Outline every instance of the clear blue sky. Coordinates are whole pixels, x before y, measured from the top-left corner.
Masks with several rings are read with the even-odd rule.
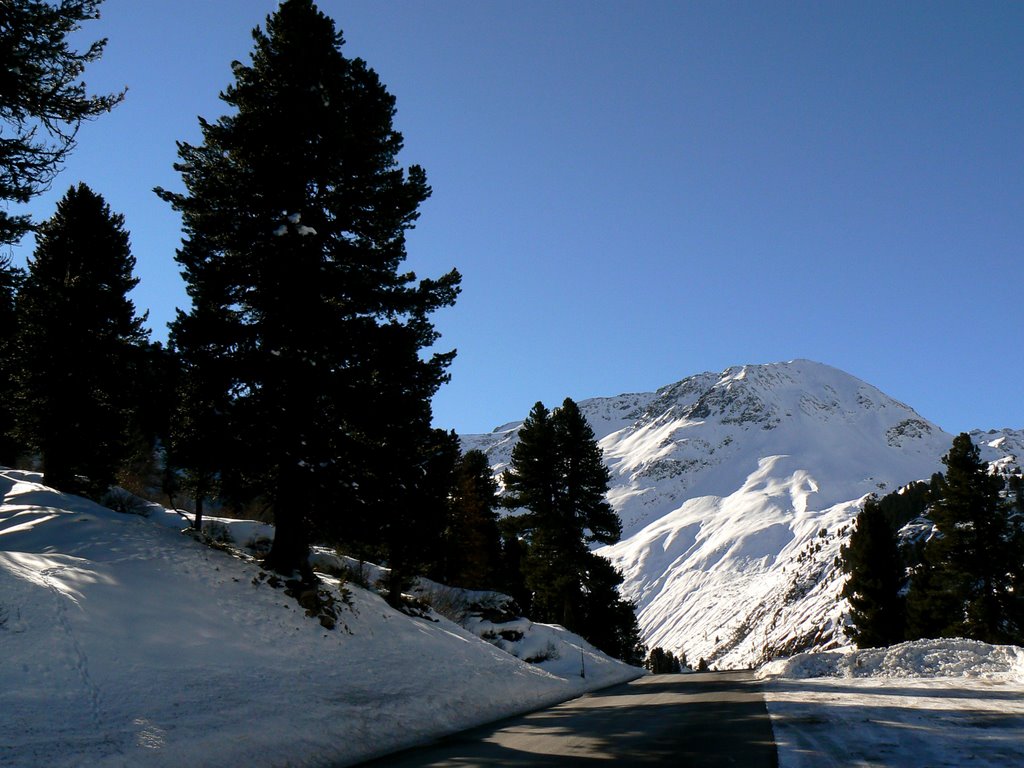
[[[534,402],[652,390],[691,374],[738,364],[809,358],[839,367],[876,385],[950,431],[1024,425],[1021,264],[1024,247],[1024,4],[1016,2],[531,2],[321,0],[345,34],[347,55],[365,58],[397,98],[396,126],[407,138],[403,162],[424,165],[434,191],[409,242],[409,266],[426,277],[457,267],[465,277],[459,303],[436,316],[444,348],[459,348],[451,381],[434,400],[437,425],[472,433],[523,417]],[[50,193],[30,206],[43,219],[70,184],[84,179],[127,218],[142,284],[133,297],[160,339],[176,308],[187,301],[172,255],[180,240],[179,219],[151,191],[156,184],[178,189],[175,140],[198,141],[197,115],[214,119],[225,111],[216,94],[231,81],[230,61],[249,57],[252,30],[278,3],[267,0],[105,0],[102,20],[85,25],[84,38],[109,37],[107,52],[85,75],[92,91],[130,87],[124,104],[82,130],[77,151]],[[28,242],[14,256],[24,262]]]

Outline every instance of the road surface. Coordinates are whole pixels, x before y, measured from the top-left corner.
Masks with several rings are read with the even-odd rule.
[[[694,674],[651,676],[598,692],[526,716],[484,726],[365,764],[375,768],[503,766],[613,766],[650,765],[706,767],[776,768],[777,760],[770,722],[760,688],[749,672],[715,672]]]

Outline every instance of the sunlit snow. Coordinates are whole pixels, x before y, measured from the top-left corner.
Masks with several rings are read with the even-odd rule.
[[[1013,646],[993,646],[969,640],[954,639],[916,641],[878,650],[805,654],[768,664],[757,673],[766,680],[768,705],[778,749],[780,768],[840,768],[846,766],[908,766],[1001,768],[1024,765],[1024,649]]]
[[[281,590],[270,587],[253,558],[211,548],[180,533],[189,520],[151,504],[145,516],[116,513],[86,500],[47,489],[36,474],[0,468],[0,766],[112,766],[341,765],[456,730],[573,697],[585,691],[636,677],[641,671],[612,660],[560,628],[534,624],[526,629],[553,658],[538,665],[526,663],[437,614],[415,619],[390,608],[375,592],[347,584],[349,606],[341,609],[337,628],[328,631]],[[208,517],[242,546],[273,534],[268,525]],[[324,588],[342,599],[339,579],[323,576]],[[585,657],[586,678],[580,676],[581,656]]]

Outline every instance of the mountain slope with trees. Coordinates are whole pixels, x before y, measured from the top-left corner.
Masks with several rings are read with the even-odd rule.
[[[855,377],[821,364],[800,360],[787,363],[744,366],[693,376],[653,392],[582,401],[579,408],[592,424],[611,476],[608,500],[623,521],[623,541],[598,550],[624,573],[623,596],[636,601],[643,642],[691,659],[705,658],[713,666],[745,666],[802,649],[846,646],[847,604],[840,598],[844,577],[839,567],[841,546],[846,545],[865,496],[885,494],[938,472],[954,438],[909,408]],[[520,426],[513,422],[489,434],[463,436],[464,447],[484,450],[497,474],[508,466]],[[1006,468],[1013,465],[1018,432],[983,433],[982,455]]]

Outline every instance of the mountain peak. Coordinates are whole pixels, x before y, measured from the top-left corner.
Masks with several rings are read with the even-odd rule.
[[[925,423],[916,412],[863,381],[834,367],[804,359],[787,362],[733,366],[719,373],[701,373],[659,389],[650,399],[640,420],[681,418],[689,421],[774,429],[785,421],[795,418],[826,420],[837,417],[850,421],[867,412],[889,408],[895,414],[902,412],[902,418]]]
[[[624,593],[637,602],[645,642],[725,664],[749,665],[765,655],[843,641],[835,557],[865,494],[889,492],[941,469],[940,457],[949,449],[952,437],[879,389],[834,367],[802,358],[787,362],[738,366],[688,377],[652,392],[586,400],[579,404],[599,440],[611,477],[608,499],[622,520],[623,541],[601,551],[625,574]],[[463,437],[464,447],[485,450],[496,472],[508,465],[519,427],[511,423],[495,434]],[[984,446],[994,456],[1024,445],[1024,437],[992,433]]]

